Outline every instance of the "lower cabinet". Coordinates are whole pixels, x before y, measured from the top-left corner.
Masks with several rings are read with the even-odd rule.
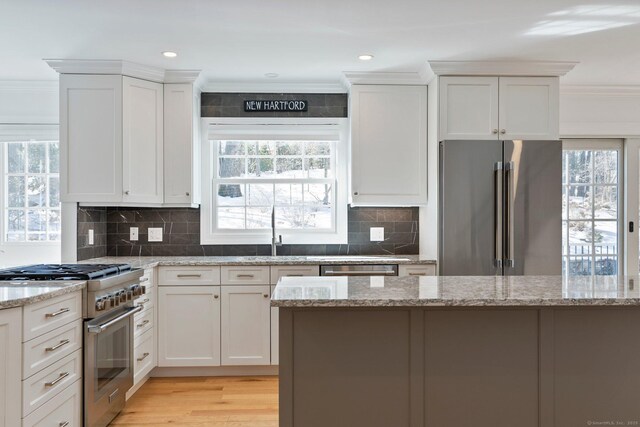
[[[231,285],[222,287],[221,328],[222,332],[221,343],[221,365],[271,365],[271,312],[270,301],[271,289],[269,285],[252,286],[248,285]]]
[[[22,411],[21,400],[21,385],[22,371],[21,352],[22,344],[20,339],[22,332],[22,308],[13,308],[9,309],[0,310],[0,427],[10,427],[19,426],[21,422]]]
[[[220,286],[159,286],[158,319],[158,366],[163,367],[192,366],[220,366]]]
[[[55,398],[48,401],[39,408],[23,419],[22,427],[38,427],[51,426],[82,427],[82,404],[83,400],[82,385],[82,380],[78,380],[72,385],[68,387]]]

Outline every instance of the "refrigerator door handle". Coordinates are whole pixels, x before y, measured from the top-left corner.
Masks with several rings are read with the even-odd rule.
[[[505,262],[506,267],[515,267],[515,258],[514,251],[515,247],[514,242],[514,197],[514,180],[515,164],[512,160],[504,164],[506,179],[506,190],[505,188],[506,196],[505,198],[506,202],[506,211],[505,216],[507,224],[506,231],[507,235],[505,241],[507,248],[506,252],[507,256]]]
[[[494,246],[495,250],[494,257],[494,266],[501,269],[503,265],[503,188],[504,184],[503,171],[503,162],[496,162],[494,166],[494,201],[495,205],[494,210]]]

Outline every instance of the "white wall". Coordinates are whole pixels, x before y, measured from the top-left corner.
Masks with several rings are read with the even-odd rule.
[[[58,87],[58,81],[0,81],[0,124],[5,131],[15,125],[28,125],[57,124],[59,120]],[[3,244],[0,238],[0,267],[6,266],[48,262],[60,262],[60,243],[28,244]],[[0,197],[4,197],[4,189],[0,189]]]

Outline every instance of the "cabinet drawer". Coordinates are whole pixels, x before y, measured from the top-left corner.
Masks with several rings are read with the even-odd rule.
[[[153,330],[149,330],[141,335],[134,349],[134,384],[138,382],[145,375],[155,366],[155,359],[156,357],[153,342]]]
[[[23,381],[23,415],[27,415],[51,399],[67,387],[78,380],[82,378],[82,351],[78,350],[73,353],[58,361],[29,378]]]
[[[55,362],[72,353],[82,347],[82,320],[80,319],[59,328],[58,328],[23,344],[23,378],[27,378]]]
[[[154,269],[145,269],[143,275],[140,279],[140,284],[146,287],[147,288],[151,288],[155,286],[155,280]]]
[[[61,326],[81,318],[82,312],[82,292],[76,292],[71,294],[63,295],[59,297],[43,301],[32,305],[28,305],[24,307],[23,316],[23,341],[27,341],[51,331]]]
[[[137,341],[139,336],[143,334],[147,331],[153,328],[154,324],[154,311],[152,306],[142,312],[138,313],[134,316],[134,341]]]
[[[220,284],[220,267],[216,266],[195,267],[187,266],[177,266],[173,267],[159,267],[158,274],[158,286],[179,286],[218,285]]]
[[[52,399],[23,419],[22,427],[57,427],[61,426],[72,427],[82,427],[82,381],[77,381],[65,389]]]
[[[155,292],[151,289],[146,288],[146,293],[140,296],[133,300],[134,307],[135,306],[141,305],[144,306],[143,312],[151,308],[155,305]]]
[[[239,284],[243,285],[260,284],[262,285],[269,284],[270,274],[270,268],[267,266],[223,266],[221,269],[221,281],[223,285],[232,285]]]
[[[403,277],[404,276],[435,276],[436,272],[435,265],[399,265],[399,276]]]
[[[270,275],[271,279],[270,284],[277,284],[278,280],[282,277],[291,277],[314,276],[319,276],[319,272],[320,268],[319,265],[311,265],[309,266],[272,266],[271,268]]]

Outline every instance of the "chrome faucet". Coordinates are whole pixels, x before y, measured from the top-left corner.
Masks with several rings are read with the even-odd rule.
[[[277,240],[276,238],[275,215],[275,206],[272,206],[271,223],[272,234],[271,245],[271,252],[272,256],[277,256],[277,248],[278,246],[282,246],[282,235],[279,235]]]

